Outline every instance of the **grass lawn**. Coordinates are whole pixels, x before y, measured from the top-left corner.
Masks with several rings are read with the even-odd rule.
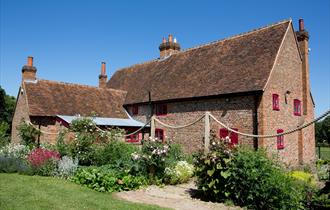
[[[100,193],[67,181],[50,177],[30,176],[0,173],[0,210],[29,209],[43,209],[47,210],[54,209],[63,209],[67,210],[76,209],[121,209],[151,209],[162,209],[162,208],[155,206],[144,205],[132,203],[115,199],[110,193]]]
[[[330,147],[321,147],[320,150],[321,156],[320,154],[321,158],[322,159],[326,159],[330,160]],[[319,147],[316,147],[316,155],[319,156]]]

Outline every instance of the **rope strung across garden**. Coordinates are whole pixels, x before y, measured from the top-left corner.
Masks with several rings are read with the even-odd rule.
[[[317,118],[303,125],[296,127],[298,128],[291,129],[285,132],[277,134],[263,135],[258,135],[245,133],[237,131],[231,128],[217,119],[211,114],[209,114],[211,118],[217,122],[219,124],[230,131],[238,134],[243,136],[261,138],[271,138],[275,137],[282,136],[293,133],[309,126],[320,120],[330,114],[330,109],[323,114]],[[205,115],[203,115],[191,123],[187,124],[188,125],[177,126],[169,125],[162,122],[158,119],[155,118],[155,122],[156,121],[165,127],[171,128],[174,129],[178,129],[182,128],[187,127],[196,123],[205,117]]]
[[[61,131],[53,133],[51,132],[47,132],[35,127],[35,125],[29,121],[26,121],[26,123],[32,126],[33,126],[33,128],[44,134],[51,135],[58,135]]]
[[[137,130],[129,134],[124,135],[124,137],[128,137],[129,136],[137,133],[143,129],[148,125],[149,125],[152,119],[150,117],[150,120],[143,126]]]
[[[263,135],[258,135],[243,133],[232,129],[217,119],[211,114],[210,115],[211,119],[212,118],[218,123],[230,131],[241,135],[243,136],[261,138],[271,138],[275,137],[282,136],[293,133],[309,126],[320,120],[330,114],[330,109],[323,114],[317,118],[303,125],[299,126],[298,127],[293,129],[289,129],[288,131],[281,133],[277,134]]]
[[[179,129],[183,128],[188,127],[198,122],[204,118],[205,116],[205,114],[201,116],[194,121],[190,123],[185,125],[175,126],[169,125],[165,123],[160,121],[159,119],[155,118],[155,122],[156,121],[165,127],[171,128],[174,129]]]

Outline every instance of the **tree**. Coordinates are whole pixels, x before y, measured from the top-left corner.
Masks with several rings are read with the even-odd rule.
[[[0,86],[0,122],[5,122],[11,125],[13,115],[15,107],[16,100],[15,97],[7,95],[4,89]]]
[[[15,97],[7,95],[4,89],[0,87],[0,146],[2,146],[8,143],[9,143],[10,139],[11,127],[12,119],[16,101]]]
[[[315,132],[317,143],[326,143],[330,144],[330,115],[325,118],[325,119],[321,121],[316,123],[315,126]]]

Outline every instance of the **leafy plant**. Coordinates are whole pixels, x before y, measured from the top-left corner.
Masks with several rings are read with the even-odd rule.
[[[56,175],[63,178],[67,178],[73,176],[75,172],[78,168],[78,160],[68,156],[63,156],[58,162],[58,166]]]
[[[247,148],[231,148],[224,143],[219,142],[217,143],[212,143],[211,149],[209,153],[205,155],[200,155],[195,164],[197,179],[197,186],[203,193],[204,197],[214,201],[224,202],[228,200],[239,206],[244,206],[250,209],[299,209],[303,208],[304,190],[294,179],[288,175],[276,164],[269,159],[263,150],[254,151]]]
[[[316,164],[317,174],[319,179],[322,180],[329,180],[330,178],[330,160],[318,160]]]
[[[119,166],[117,167],[122,167],[127,166],[132,164],[132,161],[131,154],[138,151],[139,150],[137,146],[130,144],[128,144],[122,141],[118,141],[114,140],[115,141],[111,141],[106,144],[95,145],[95,147],[97,151],[95,159],[95,163],[96,165],[100,165],[113,164]]]
[[[50,176],[55,175],[57,168],[57,164],[60,159],[60,155],[58,152],[45,149],[41,148],[36,148],[28,155],[27,159],[30,164],[31,165],[34,172],[35,173],[42,176]]]
[[[164,176],[165,183],[167,183],[173,185],[187,182],[193,175],[194,173],[194,169],[193,165],[188,163],[185,161],[180,161],[174,166],[176,167],[169,167],[165,168],[165,178]]]
[[[30,148],[24,145],[18,144],[9,144],[0,149],[0,155],[7,157],[19,159],[24,160],[30,152]]]
[[[0,148],[6,145],[10,142],[10,137],[8,133],[10,129],[10,127],[8,123],[6,122],[0,122]]]
[[[316,181],[312,174],[302,171],[292,171],[290,174],[290,176],[296,179],[304,182],[310,185],[315,186],[316,186]]]
[[[26,123],[22,121],[18,127],[17,127],[19,134],[19,135],[21,139],[23,144],[28,146],[31,148],[37,146],[37,138],[41,133],[40,131],[33,127],[33,126]]]
[[[4,122],[10,125],[11,125],[13,115],[15,107],[16,100],[15,97],[7,95],[4,89],[0,86],[0,122]],[[10,127],[7,134],[10,134]]]
[[[73,176],[72,181],[76,183],[90,188],[102,192],[109,192],[122,191],[138,189],[142,186],[147,185],[147,181],[145,177],[141,176],[133,176],[124,172],[119,172],[118,170],[114,170],[110,168],[102,167],[89,167],[78,170],[74,177]]]
[[[80,117],[73,120],[72,121],[70,125],[70,130],[77,133],[95,133],[97,129],[96,125],[91,118],[88,118]]]
[[[6,156],[0,155],[0,172],[3,173],[18,173],[30,175],[32,174],[32,171],[30,167],[27,162],[21,159],[8,156]]]
[[[26,174],[30,174],[32,173],[31,169],[29,165],[26,161],[26,158],[30,151],[30,150],[27,146],[23,145],[15,144],[9,144],[4,147],[0,149],[0,172],[11,173],[17,172],[19,173]]]
[[[233,152],[229,146],[223,142],[213,142],[210,147],[210,152],[206,154],[200,154],[197,158],[195,164],[196,173],[197,179],[197,184],[198,188],[202,191],[205,196],[212,200],[221,202],[229,199],[230,192],[227,188],[228,180],[227,180],[231,174],[230,169],[230,164],[232,160],[233,156]]]

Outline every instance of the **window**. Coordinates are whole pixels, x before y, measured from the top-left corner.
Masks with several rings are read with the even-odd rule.
[[[284,149],[284,136],[278,136],[277,139],[277,148],[278,150],[283,149]],[[283,133],[283,129],[278,129],[277,132],[277,134]]]
[[[301,101],[297,99],[294,99],[294,115],[299,116],[301,116]]]
[[[126,141],[129,142],[139,142],[142,138],[142,133],[137,133],[130,135],[126,137]],[[129,129],[128,128],[127,133],[131,133],[135,131],[137,129]]]
[[[227,135],[228,136],[230,140],[230,144],[234,145],[237,144],[238,144],[238,134],[230,131],[229,130],[225,128],[221,128],[219,134],[220,138],[225,139],[226,139]],[[234,128],[232,128],[233,130],[238,131],[238,129]]]
[[[138,115],[139,110],[139,106],[135,104],[135,105],[132,106],[132,115]]]
[[[156,138],[162,141],[163,143],[164,139],[164,130],[162,129],[155,129],[155,138]]]
[[[278,110],[276,111],[280,110],[279,103],[279,95],[277,94],[273,94],[272,97],[273,106],[273,110]]]
[[[167,104],[157,104],[156,107],[156,114],[157,116],[166,115],[167,113]]]

